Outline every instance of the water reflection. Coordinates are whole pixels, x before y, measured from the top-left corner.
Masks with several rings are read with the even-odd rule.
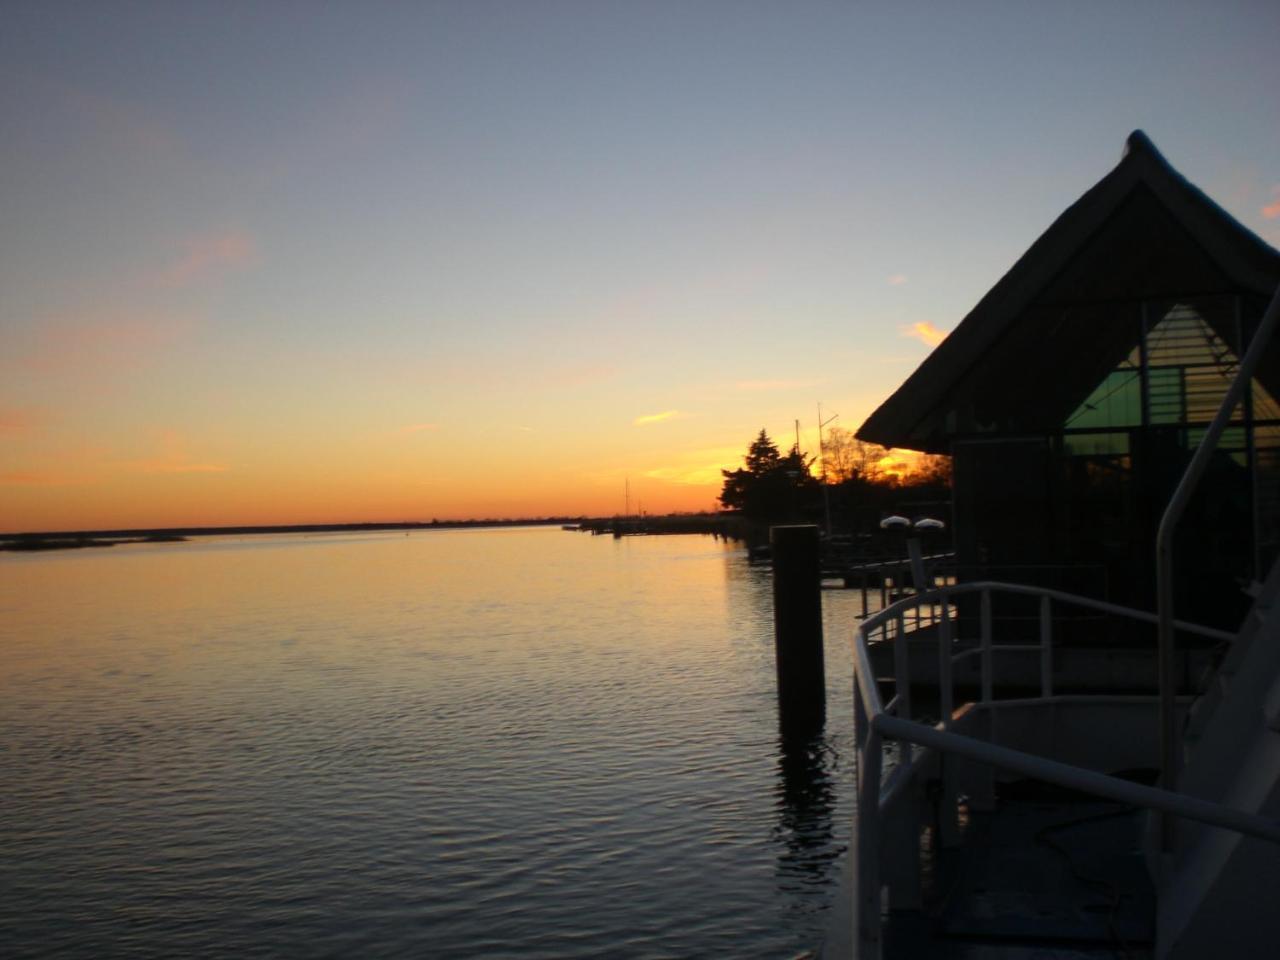
[[[834,751],[820,732],[810,736],[780,736],[778,743],[778,822],[773,835],[781,847],[777,860],[777,878],[782,890],[794,889],[797,884],[820,885],[835,884],[834,863],[845,847],[837,838],[834,823],[836,801]]]
[[[851,740],[850,658],[847,641],[854,614],[852,592],[823,591],[827,691],[825,708],[782,714],[777,701],[771,569],[767,566],[751,565],[742,554],[725,563],[727,600],[744,642],[751,643],[758,676],[762,682],[761,699],[771,707],[776,724],[772,741],[775,763],[773,790],[774,823],[769,833],[774,846],[774,878],[787,924],[817,930],[824,928],[822,916],[839,886],[839,865],[849,842],[851,785],[841,766],[841,750]]]
[[[828,728],[785,748],[778,739],[769,572],[749,568],[741,551],[698,537],[599,539],[554,530],[436,532],[412,536],[192,542],[33,558],[0,558],[0,729],[6,737],[0,755],[0,889],[0,955],[100,956],[105,948],[141,958],[232,953],[242,957],[296,955],[301,942],[329,955],[432,956],[789,956],[814,944],[831,898],[852,795],[833,745],[849,750],[847,642],[828,630]]]

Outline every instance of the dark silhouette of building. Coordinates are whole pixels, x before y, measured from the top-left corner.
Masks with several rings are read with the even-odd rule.
[[[953,456],[956,549],[961,570],[1032,582],[1053,582],[1134,606],[1153,608],[1154,536],[1164,505],[1222,398],[1280,277],[1280,255],[1174,170],[1142,131],[1133,132],[1120,163],[1060,216],[895,393],[868,418],[856,435],[866,441]],[[1280,344],[1271,345],[1176,540],[1179,617],[1234,626],[1245,608],[1241,585],[1262,577],[1280,547]]]

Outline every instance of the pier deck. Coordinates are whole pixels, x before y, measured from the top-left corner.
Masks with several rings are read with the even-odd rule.
[[[1153,955],[1155,895],[1141,852],[1142,814],[1130,807],[1026,782],[1002,785],[996,813],[969,813],[958,846],[939,850],[930,842],[922,850],[926,900],[921,910],[889,911],[884,924],[884,960],[1089,960],[1118,957],[1146,960]],[[848,942],[835,927],[821,955],[826,960],[855,960]]]

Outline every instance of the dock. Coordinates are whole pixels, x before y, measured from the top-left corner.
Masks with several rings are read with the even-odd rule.
[[[750,535],[749,523],[737,515],[714,513],[680,514],[649,516],[625,516],[585,519],[576,524],[576,529],[596,535],[608,535],[618,538],[626,536],[675,535],[700,534],[734,540],[748,540]]]
[[[935,830],[925,830],[920,853],[923,898],[917,909],[891,913],[884,926],[883,957],[888,960],[1093,960],[1120,956],[1136,960],[1153,957],[1157,898],[1140,845],[1146,816],[1133,807],[1022,779],[996,787],[996,811],[963,810],[955,846],[940,844]],[[850,926],[847,912],[836,923],[821,955],[828,960],[852,958],[851,947],[839,933]],[[1154,771],[1134,771],[1135,780],[1151,781]]]

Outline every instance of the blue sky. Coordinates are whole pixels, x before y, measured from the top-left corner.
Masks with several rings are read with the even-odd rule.
[[[719,466],[732,466],[760,426],[787,436],[798,417],[810,447],[817,401],[852,429],[929,351],[909,333],[917,323],[949,331],[1057,215],[1117,162],[1127,133],[1141,126],[1181,172],[1271,243],[1280,242],[1280,5],[1263,3],[1016,4],[471,2],[451,3],[6,3],[0,76],[0,528],[535,514],[611,510],[627,477],[652,509],[710,505]]]

